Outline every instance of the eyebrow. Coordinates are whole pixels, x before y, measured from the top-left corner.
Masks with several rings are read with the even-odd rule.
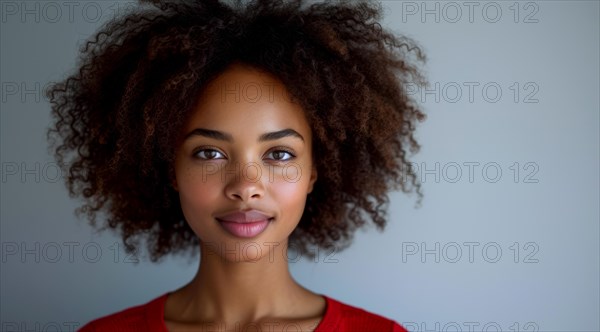
[[[193,136],[201,136],[223,141],[233,142],[233,135],[219,131],[202,128],[196,128],[186,135],[184,141]],[[281,130],[262,134],[259,138],[259,142],[262,142],[276,140],[287,137],[293,137],[305,141],[303,136],[295,130],[289,128]]]

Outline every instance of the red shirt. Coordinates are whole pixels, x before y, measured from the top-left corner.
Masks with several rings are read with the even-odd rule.
[[[106,331],[136,331],[159,332],[168,332],[164,319],[164,306],[169,294],[168,292],[152,300],[145,304],[125,309],[121,311],[94,320],[88,323],[77,331],[81,332]],[[323,318],[317,326],[314,332],[352,331],[361,332],[369,331],[394,332],[409,332],[394,321],[373,313],[343,303],[323,295],[326,300],[326,311]]]

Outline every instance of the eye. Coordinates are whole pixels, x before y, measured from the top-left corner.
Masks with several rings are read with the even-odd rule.
[[[194,156],[200,159],[206,160],[223,159],[224,157],[222,153],[214,149],[200,149],[194,152]]]
[[[272,157],[268,158],[277,161],[287,161],[292,159],[296,157],[290,152],[286,150],[272,150],[268,155]]]

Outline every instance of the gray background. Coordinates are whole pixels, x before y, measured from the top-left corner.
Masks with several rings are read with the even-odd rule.
[[[316,263],[302,259],[291,265],[293,275],[307,288],[397,320],[412,331],[501,330],[512,331],[600,331],[599,314],[599,5],[598,1],[466,2],[415,2],[385,1],[385,27],[418,39],[428,55],[427,73],[431,83],[430,92],[409,87],[424,107],[429,119],[417,131],[423,150],[414,158],[426,195],[421,209],[414,209],[415,197],[392,192],[389,228],[382,234],[373,229],[358,233],[354,245],[344,252],[320,253]],[[147,301],[184,284],[193,277],[198,263],[172,258],[157,266],[140,257],[140,265],[130,263],[118,238],[109,232],[97,234],[73,213],[79,202],[68,197],[56,165],[46,150],[45,132],[49,122],[49,105],[41,94],[47,82],[59,79],[74,66],[77,48],[106,20],[132,2],[73,2],[1,1],[1,207],[1,330],[69,330],[90,320]]]

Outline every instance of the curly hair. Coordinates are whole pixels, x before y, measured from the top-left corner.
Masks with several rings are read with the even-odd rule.
[[[218,0],[188,1],[141,0],[138,8],[110,21],[81,47],[77,71],[64,80],[54,83],[46,94],[52,105],[52,124],[47,133],[51,150],[66,175],[66,184],[71,197],[82,196],[85,203],[76,210],[78,216],[85,214],[93,227],[97,227],[97,213],[107,213],[101,229],[109,228],[120,234],[128,254],[137,251],[140,239],[146,240],[151,262],[157,262],[165,255],[190,251],[194,253],[200,241],[184,219],[177,191],[171,186],[176,139],[198,96],[212,79],[236,61],[267,71],[280,79],[303,109],[313,132],[313,149],[319,176],[298,225],[290,237],[290,247],[311,257],[310,245],[325,249],[343,249],[350,244],[355,230],[372,221],[381,231],[385,226],[389,191],[400,189],[406,193],[417,192],[420,204],[422,194],[419,181],[411,169],[407,154],[421,149],[413,134],[417,123],[426,117],[404,88],[407,83],[427,83],[419,67],[425,60],[424,54],[412,39],[384,30],[378,22],[381,17],[381,4],[368,1],[307,4],[303,1],[263,0],[225,4]]]

